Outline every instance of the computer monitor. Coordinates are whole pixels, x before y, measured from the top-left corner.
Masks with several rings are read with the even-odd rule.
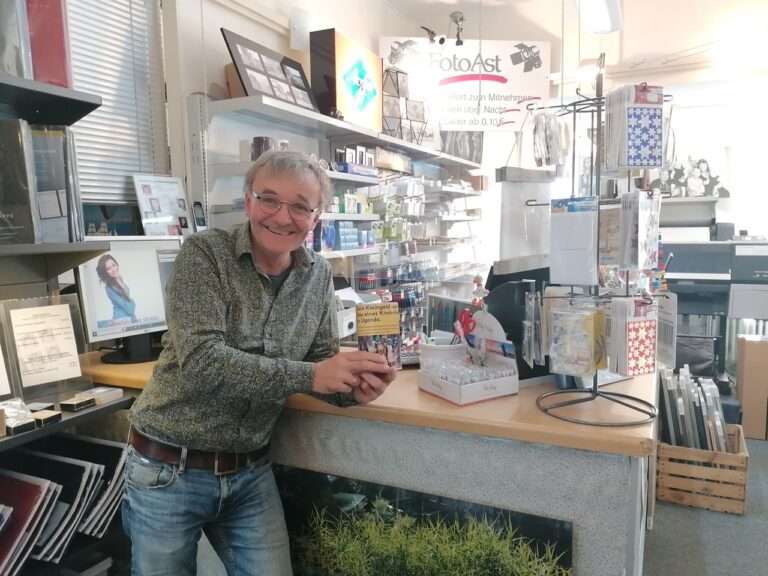
[[[156,359],[160,350],[152,345],[151,333],[167,330],[165,311],[165,288],[181,245],[180,237],[114,237],[102,238],[92,237],[91,240],[107,240],[111,243],[109,251],[78,266],[78,282],[87,338],[91,344],[108,340],[119,340],[118,350],[103,356],[102,361],[108,363],[137,363]]]

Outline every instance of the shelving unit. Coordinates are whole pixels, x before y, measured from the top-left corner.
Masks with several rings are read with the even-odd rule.
[[[103,100],[98,96],[14,76],[4,73],[0,73],[0,108],[15,118],[21,118],[32,124],[50,124],[69,125],[73,124],[100,106]]]
[[[61,432],[69,428],[117,411],[130,408],[135,398],[130,395],[114,401],[82,410],[78,412],[62,412],[62,420],[52,424],[13,436],[0,437],[0,452],[13,449],[46,436]]]
[[[0,244],[0,299],[27,298],[54,295],[58,292],[57,276],[109,250],[109,241],[92,242],[24,244]],[[103,100],[98,96],[0,73],[0,113],[7,117],[23,119],[32,124],[71,125],[99,107]],[[17,435],[0,437],[0,452],[14,449],[46,436],[60,432],[77,425],[131,407],[134,397],[125,397],[120,399],[74,413],[63,412],[61,421]],[[28,562],[22,569],[21,574],[59,573],[67,563],[67,555],[60,566],[37,562]],[[102,546],[102,542],[93,541],[89,545],[95,549]],[[57,404],[62,398],[45,398]]]

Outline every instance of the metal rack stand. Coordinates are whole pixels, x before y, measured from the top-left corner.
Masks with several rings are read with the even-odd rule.
[[[561,390],[540,395],[536,401],[537,407],[544,413],[556,418],[575,423],[594,426],[615,427],[635,426],[652,422],[657,417],[657,408],[651,403],[628,394],[600,390],[598,386],[598,377],[595,373],[591,389],[579,389]],[[598,400],[598,397],[613,402],[640,414],[639,417],[622,421],[587,420],[556,413],[557,409]],[[599,63],[600,70],[596,77],[596,94],[594,98],[584,97],[577,91],[582,100],[566,105],[550,107],[567,110],[573,114],[575,119],[578,113],[586,111],[590,112],[596,137],[594,148],[599,156],[602,146],[602,108],[604,103],[602,67],[605,55],[601,55]],[[595,160],[594,154],[591,159],[590,186],[594,196],[599,196],[601,163],[600,157]],[[548,399],[563,397],[568,399],[548,404]],[[571,175],[575,185],[575,170]],[[599,289],[596,285],[593,289],[596,295]],[[575,188],[572,188],[572,198],[575,194]],[[597,242],[599,247],[599,225]],[[596,185],[597,189],[592,188]]]

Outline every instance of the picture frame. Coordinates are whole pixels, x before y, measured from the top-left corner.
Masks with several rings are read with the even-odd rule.
[[[412,121],[421,122],[421,123],[425,122],[425,110],[424,103],[420,101],[408,99],[406,101],[406,114],[408,119]]]
[[[182,181],[178,177],[162,175],[135,173],[133,177],[134,187],[142,217],[142,225],[146,236],[188,236],[194,232],[193,228],[189,226],[190,219],[189,206]]]
[[[365,156],[367,151],[365,147],[363,146],[357,146],[356,149],[356,163],[359,165],[365,165]]]
[[[345,159],[346,163],[352,163],[352,164],[356,163],[356,150],[353,148],[347,147],[345,150]]]
[[[400,106],[399,97],[383,94],[383,116],[393,118],[400,118]]]
[[[319,111],[317,103],[302,65],[298,62],[222,27],[221,31],[246,96],[265,95],[310,110]]]

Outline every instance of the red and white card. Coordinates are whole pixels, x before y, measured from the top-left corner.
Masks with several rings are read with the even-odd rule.
[[[657,319],[644,319],[642,320],[627,320],[627,359],[626,374],[631,376],[654,373],[656,369],[656,349]]]

